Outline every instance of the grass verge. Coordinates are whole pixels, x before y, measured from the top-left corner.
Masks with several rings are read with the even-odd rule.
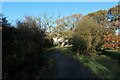
[[[51,52],[55,51],[53,50],[57,48],[53,47],[52,48],[46,49],[42,55],[41,58],[45,60],[43,61],[46,61],[46,63],[43,67],[39,69],[39,72],[36,78],[36,80],[40,79],[43,80],[47,80],[51,78],[53,78],[53,77],[55,73],[55,69],[54,71],[55,68],[54,67],[55,63],[53,59],[52,60],[52,55],[53,53]]]
[[[114,80],[115,79],[119,79],[120,69],[120,65],[117,63],[119,62],[117,62],[111,58],[105,55],[100,55],[102,56],[96,55],[89,56],[79,55],[75,55],[75,51],[74,53],[71,49],[71,45],[70,47],[67,47],[61,48],[61,51],[66,55],[70,57],[74,57],[72,58],[79,60],[79,62],[80,62],[84,65],[86,66],[99,77],[103,79],[109,79]],[[115,53],[117,52],[113,52],[113,54]]]

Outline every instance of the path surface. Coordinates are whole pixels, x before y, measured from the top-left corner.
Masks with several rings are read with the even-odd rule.
[[[56,73],[54,77],[57,78],[97,78],[97,76],[94,76],[96,75],[92,73],[88,68],[84,66],[78,61],[74,60],[74,59],[67,56],[66,57],[63,53],[62,54],[60,50],[56,50],[54,51],[53,52],[53,59],[54,59],[56,64],[55,69],[56,67]]]

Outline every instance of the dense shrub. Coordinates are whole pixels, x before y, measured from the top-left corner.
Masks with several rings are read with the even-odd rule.
[[[3,62],[3,71],[2,73],[3,79],[10,80],[8,79],[17,80],[26,80],[30,78],[36,79],[35,78],[35,74],[36,74],[40,71],[36,71],[39,69],[47,62],[41,58],[42,53],[45,49],[47,45],[45,44],[48,44],[53,45],[49,43],[51,42],[49,41],[46,42],[45,34],[44,30],[37,28],[36,26],[32,27],[28,27],[28,24],[27,26],[22,23],[15,28],[16,27],[11,27],[11,25],[6,23],[7,24],[2,24],[3,30],[3,46],[2,44],[3,52],[2,50],[3,54],[2,56]],[[5,23],[6,19],[1,22]]]
[[[83,19],[79,21],[77,26],[73,33],[73,37],[72,40],[73,46],[78,53],[87,54],[96,52],[95,51],[96,46],[101,46],[99,45],[104,43],[102,42],[103,32],[104,34],[103,26],[99,25],[98,25],[96,21],[89,17],[85,16],[84,18],[83,16]]]

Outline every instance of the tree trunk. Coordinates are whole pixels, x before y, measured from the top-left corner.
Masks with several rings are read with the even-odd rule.
[[[64,41],[61,45],[61,47],[64,47],[65,43]]]
[[[75,55],[80,55],[80,52],[78,47],[77,49],[77,54]]]

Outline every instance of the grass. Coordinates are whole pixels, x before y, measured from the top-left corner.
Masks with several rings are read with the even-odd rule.
[[[64,54],[70,56],[68,57],[73,57],[75,59],[79,60],[79,62],[84,63],[82,64],[86,66],[99,77],[104,79],[108,78],[109,79],[115,79],[113,78],[119,79],[120,69],[120,64],[114,60],[113,59],[113,58],[117,58],[118,58],[119,52],[115,51],[110,51],[112,52],[108,51],[103,53],[107,55],[100,55],[102,56],[97,55],[87,56],[81,55],[77,56],[74,54],[76,53],[71,50],[71,46],[69,47],[70,46],[62,48],[61,49]],[[114,57],[112,58],[110,57]]]
[[[45,60],[46,60],[46,64],[40,69],[38,74],[36,78],[37,79],[47,80],[48,78],[52,78],[54,76],[55,72],[55,68],[54,67],[55,63],[53,59],[52,58],[52,54],[54,53],[52,53],[56,48],[55,47],[51,47],[51,48],[46,49],[42,55],[41,58]]]
[[[90,67],[88,68],[101,78],[119,78],[120,70],[119,71],[120,67],[119,64],[118,64],[115,62],[106,57],[102,56],[90,56],[92,57],[86,56],[81,55],[79,56],[75,57],[79,59],[78,60],[84,64],[85,66]]]
[[[120,58],[120,51],[116,50],[106,50],[102,53],[105,55],[113,59],[117,59]]]
[[[76,56],[75,55],[75,54],[72,50],[71,52],[72,46],[66,46],[64,47],[60,47],[61,51],[66,55],[70,57]]]
[[[74,59],[79,61],[80,62],[84,65],[86,66],[99,77],[104,79],[106,80],[106,78],[108,79],[112,79],[112,80],[116,78],[117,79],[119,79],[120,69],[119,71],[120,67],[120,63],[119,65],[118,63],[115,59],[114,61],[113,58],[116,59],[120,58],[117,56],[120,54],[119,51],[113,50],[107,50],[103,52],[105,53],[103,53],[104,55],[99,55],[101,56],[97,55],[88,56],[80,55],[75,55],[75,51],[74,53],[71,49],[72,49],[71,47],[73,46],[69,46],[61,47],[57,46],[46,50],[46,52],[44,54],[44,58],[49,59],[48,63],[48,67],[46,67],[48,71],[47,70],[47,75],[44,77],[48,78],[52,77],[55,73],[55,66],[54,68],[55,63],[54,60],[52,60],[51,56],[52,52],[56,49],[61,49],[62,52],[69,57],[73,57]]]

